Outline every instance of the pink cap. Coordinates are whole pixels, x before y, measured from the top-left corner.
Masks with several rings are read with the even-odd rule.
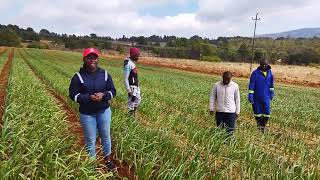
[[[140,54],[140,49],[135,47],[131,47],[133,48],[130,48],[130,56],[135,56]]]
[[[98,56],[99,56],[99,51],[97,49],[93,48],[88,48],[84,50],[83,53],[83,58],[84,58],[90,54],[94,54]]]

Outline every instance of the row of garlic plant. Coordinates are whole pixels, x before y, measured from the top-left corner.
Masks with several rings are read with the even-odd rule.
[[[308,129],[305,129],[305,120],[310,117],[311,123],[319,119],[319,114],[317,110],[319,107],[319,100],[313,98],[319,93],[316,89],[295,87],[289,87],[278,85],[277,90],[278,95],[273,104],[274,117],[272,119],[272,128],[278,129],[279,127],[287,131],[284,133],[280,133],[271,130],[270,134],[268,136],[264,136],[261,141],[259,135],[252,134],[259,137],[251,141],[260,143],[264,146],[266,142],[271,145],[272,154],[281,159],[284,155],[291,162],[289,167],[311,166],[312,168],[306,171],[306,173],[317,171],[318,167],[317,162],[318,152],[316,148],[318,148],[317,139],[313,139],[311,146],[308,142],[311,135],[317,136],[317,132],[319,129],[317,124]],[[208,98],[206,92],[211,91],[208,88],[212,82],[196,89],[199,84],[203,84],[204,78],[208,79],[207,74],[197,82],[194,82],[194,77],[187,78],[189,82],[192,78],[193,83],[187,83],[183,83],[178,79],[177,83],[173,84],[171,79],[168,80],[168,76],[164,75],[163,79],[155,78],[149,82],[143,81],[149,86],[145,89],[147,90],[151,87],[157,89],[157,91],[151,91],[151,95],[156,93],[167,86],[167,82],[170,82],[171,86],[165,90],[166,96],[160,98],[162,103],[166,98],[176,103],[176,105],[169,103],[170,107],[177,107],[182,104],[182,108],[186,107],[183,101],[195,94],[199,94],[203,97],[195,98],[191,98],[194,100],[201,100],[197,104],[201,106],[200,108],[195,108],[191,105],[187,111],[197,115],[192,119],[196,119],[200,116],[203,120],[203,117],[206,113],[207,104],[202,100]],[[247,128],[247,126],[255,126],[251,116],[251,108],[246,99],[247,94],[246,90],[247,86],[246,82],[240,81],[242,101],[242,111],[245,116],[240,118],[240,126]],[[151,108],[147,108],[154,102],[159,102],[159,100],[149,98],[153,96],[147,95],[151,102],[146,109],[149,113]],[[284,103],[287,99],[286,94],[295,95],[295,97],[290,98],[288,102]],[[180,92],[187,92],[191,89],[196,90],[189,95]],[[171,94],[178,95],[182,95],[180,101],[176,96],[170,97]],[[153,84],[151,82],[163,82],[162,86],[157,86],[157,83]],[[184,73],[181,73],[178,78],[189,76]],[[153,70],[152,74],[158,71],[158,68],[150,68]],[[167,73],[162,70],[159,75],[160,76]],[[300,111],[296,111],[293,113],[289,110],[300,109]],[[301,117],[301,113],[310,115],[303,117]],[[178,74],[173,70],[168,70],[172,73]],[[70,57],[72,53],[70,53],[64,58]],[[200,111],[191,112],[194,110],[200,109]],[[303,133],[309,136],[304,138]],[[291,115],[287,118],[282,118],[283,116],[287,116]],[[173,88],[177,91],[170,92]],[[245,134],[249,132],[246,128]],[[301,105],[295,103],[299,101]],[[153,116],[157,117],[157,112]],[[173,80],[177,79],[176,75]],[[159,110],[164,106],[160,106]],[[293,129],[294,133],[290,133]],[[265,149],[270,151],[268,147]],[[298,137],[294,136],[298,134]],[[290,167],[288,171],[290,172]]]
[[[207,176],[209,171],[204,164],[200,164],[196,162],[189,161],[188,157],[180,152],[175,146],[174,142],[171,141],[168,134],[165,134],[154,129],[146,128],[142,127],[138,122],[128,119],[126,114],[121,110],[114,108],[112,129],[113,128],[112,134],[115,138],[117,150],[117,156],[121,159],[132,163],[135,168],[135,171],[139,178],[144,179],[154,177],[162,178],[185,177],[183,176],[193,177],[198,179]],[[44,59],[39,56],[37,57],[36,53],[33,53],[32,57],[28,55],[28,59],[41,75],[60,93],[67,98],[68,93],[67,92],[69,81],[75,71],[70,71],[69,77],[65,77],[64,73],[59,73],[56,68],[51,68],[46,64],[41,63],[39,60]],[[190,169],[191,164],[196,164],[198,168]],[[63,69],[66,70],[65,66],[62,65]],[[181,166],[176,167],[179,163]]]
[[[213,126],[212,119],[206,115],[206,104],[204,99],[208,96],[208,88],[212,82],[207,80],[208,76],[191,74],[173,70],[165,70],[157,68],[142,67],[144,71],[142,71],[142,82],[146,84],[143,90],[145,98],[141,109],[144,119],[151,121],[152,126],[148,127],[163,129],[170,134],[170,138],[175,140],[174,135],[179,138],[185,138],[182,144],[187,142],[187,145],[194,145],[203,149],[209,150],[209,154],[204,151],[198,151],[200,155],[207,157],[219,157],[221,159],[229,159],[227,164],[224,163],[222,167],[218,166],[213,168],[219,168],[219,173],[225,176],[236,170],[240,167],[240,172],[245,172],[243,176],[256,176],[256,174],[273,173],[278,176],[292,174],[293,177],[298,175],[293,168],[302,166],[303,171],[300,171],[302,175],[314,174],[315,169],[303,169],[303,165],[308,165],[305,163],[293,164],[280,158],[279,152],[275,152],[274,157],[267,156],[263,153],[266,149],[250,145],[253,143],[264,144],[264,141],[272,141],[277,140],[277,135],[272,135],[260,137],[255,137],[260,135],[254,132],[254,127],[250,124],[241,124],[246,130],[247,135],[245,139],[239,138],[238,142],[233,146],[226,146],[219,144],[219,138],[215,137],[215,133],[210,129],[206,131],[208,127]],[[55,64],[55,68],[59,68],[59,64],[65,67],[60,69],[66,69],[65,63],[72,66],[73,71],[76,70],[72,63],[79,67],[81,63],[80,56],[70,53],[64,56],[60,51],[57,56],[42,54],[42,57],[52,56],[50,62],[60,62]],[[115,77],[119,77],[117,85],[122,86],[120,63],[113,62],[116,68],[111,67],[108,64],[107,68]],[[285,145],[281,147],[286,147],[291,144],[295,146],[295,141],[285,139]],[[249,158],[241,159],[243,155],[238,153],[245,150],[244,155],[250,155]],[[124,104],[125,99],[124,95],[117,98]],[[186,97],[192,97],[196,94],[198,98],[192,98],[188,101]],[[202,161],[207,161],[213,159],[198,158]],[[245,99],[246,93],[242,93],[242,100]],[[179,115],[169,114],[165,114],[167,112],[176,113]],[[265,157],[265,161],[261,161],[261,156]],[[253,162],[260,161],[258,166]],[[171,74],[171,80],[166,74]],[[212,141],[207,140],[212,136]],[[187,134],[187,138],[181,135]],[[200,79],[195,81],[195,77]],[[242,88],[245,83],[241,83]],[[242,136],[240,131],[238,136]],[[104,61],[101,65],[105,66]],[[252,151],[248,150],[251,146]],[[173,88],[174,92],[170,92]],[[196,148],[193,152],[197,152]],[[283,140],[278,143],[283,143]],[[280,159],[275,161],[275,158]],[[193,147],[188,148],[193,149]]]
[[[70,133],[64,112],[60,108],[54,98],[48,92],[44,84],[37,79],[21,58],[16,51],[13,63],[9,84],[7,98],[8,96],[7,105],[4,115],[0,141],[0,179],[75,179],[104,178],[108,175],[97,174],[94,167],[94,162],[88,158],[84,150],[74,144],[76,137]]]
[[[273,104],[275,104],[273,111],[273,122],[282,127],[286,127],[296,129],[299,131],[309,131],[313,133],[319,134],[319,123],[318,121],[319,117],[319,113],[317,113],[317,105],[319,101],[313,98],[317,95],[317,89],[285,86],[276,84],[276,96],[281,97],[281,99],[275,98]],[[240,82],[242,95],[242,110],[247,113],[248,111],[251,115],[251,108],[246,99],[247,93],[247,86],[246,81],[241,80]],[[72,52],[66,52],[52,51],[61,57],[65,58],[66,60],[72,57],[78,58],[78,61],[66,61],[74,63],[77,62],[81,63],[81,61],[76,53]],[[210,87],[212,82],[209,82],[209,85],[206,84],[206,94],[209,89],[208,87]],[[304,122],[305,119],[308,119],[311,123],[311,125]],[[296,106],[301,103],[304,106]],[[204,77],[208,79],[207,75]],[[285,101],[290,100],[289,103]],[[286,123],[289,121],[291,123]],[[207,106],[207,104],[204,105]]]
[[[201,78],[198,82],[188,83],[190,78],[186,77],[186,74],[181,74],[180,78],[175,84],[174,82],[177,77],[172,78],[168,77],[164,77],[161,79],[158,77],[166,73],[162,71],[158,76],[153,76],[156,78],[149,81],[145,82],[148,86],[148,88],[152,87],[157,89],[157,91],[151,93],[153,94],[158,93],[162,90],[161,87],[166,87],[166,80],[170,82],[176,88],[169,88],[165,90],[166,96],[162,98],[161,103],[167,99],[172,102],[166,103],[170,106],[178,107],[177,104],[184,104],[184,101],[187,100],[186,96],[192,97],[192,94],[199,94],[205,95],[201,98],[193,98],[193,101],[199,101],[195,104],[198,104],[202,106],[198,108],[194,108],[191,106],[180,106],[179,112],[184,108],[190,108],[182,111],[183,112],[189,112],[189,114],[196,114],[196,116],[191,118],[191,122],[197,119],[207,119],[207,117],[203,118],[203,115],[207,115],[206,110],[207,104],[200,102],[207,97],[206,91],[210,91],[206,89],[211,84],[206,84],[195,89],[195,84],[200,84],[204,81]],[[305,157],[305,154],[309,154],[311,158],[315,158],[315,153],[309,153],[304,150],[309,148],[300,139],[296,137],[292,137],[286,134],[280,134],[280,139],[279,138],[279,134],[275,132],[271,132],[269,136],[264,137],[263,143],[268,140],[272,143],[276,140],[281,140],[281,150],[285,147],[288,154],[297,151],[300,155]],[[251,118],[250,120],[251,109],[248,105],[246,98],[246,83],[241,82],[242,94],[242,109],[245,115],[244,118],[240,117],[240,125],[245,127],[255,125]],[[312,94],[316,93],[315,89],[289,88],[283,87],[279,87],[279,101],[282,101],[282,96],[280,93],[291,91],[299,91],[294,94],[307,94],[309,98],[313,98]],[[289,112],[281,112],[284,110],[275,107],[275,112],[279,114],[286,114]],[[148,98],[151,102],[147,107],[152,104],[152,102],[157,102],[157,98],[153,99],[152,100],[152,96],[148,95]],[[161,82],[164,84],[158,88],[157,83],[152,85],[152,82]],[[193,89],[194,92],[191,91],[191,95],[179,92],[188,92],[188,89]],[[304,109],[306,110],[315,112],[316,108],[310,108],[308,107]],[[316,118],[320,116],[315,113],[310,113]],[[299,95],[297,99],[305,99],[305,97]],[[158,71],[156,68],[153,68],[153,74]],[[67,53],[56,52],[62,56]],[[161,109],[162,105],[160,103],[159,107],[153,109]],[[278,104],[278,99],[275,99],[274,104]],[[158,112],[155,112],[152,116],[156,117]],[[182,81],[182,77],[188,80],[185,82]],[[294,106],[294,103],[289,103],[288,106]],[[310,103],[309,105],[313,106],[318,103]],[[196,122],[201,123],[204,127],[204,122],[198,121]],[[66,56],[72,56],[72,52]],[[276,121],[278,117],[271,119]],[[301,132],[301,129],[298,129],[297,133]],[[295,124],[295,122],[286,124]],[[149,113],[150,109],[146,108]],[[168,113],[172,108],[167,110]],[[180,95],[180,99],[176,97]],[[280,156],[279,152],[275,152]],[[204,75],[205,79],[208,76]],[[314,129],[318,129],[315,126]],[[172,94],[175,96],[170,96]],[[280,103],[281,105],[284,103]],[[155,104],[158,105],[159,103]]]

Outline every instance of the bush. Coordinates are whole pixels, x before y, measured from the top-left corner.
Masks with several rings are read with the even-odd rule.
[[[199,59],[202,61],[215,62],[221,62],[221,58],[217,56],[203,56]]]
[[[31,48],[42,49],[49,49],[49,46],[45,44],[41,44],[38,42],[36,41],[34,41],[27,45],[27,48]]]
[[[122,45],[118,45],[116,49],[116,52],[117,50],[120,54],[124,54],[125,52],[125,50],[123,46]]]
[[[291,54],[289,54],[288,58],[287,63],[291,65],[307,65],[311,63],[317,64],[320,63],[320,59],[317,53],[312,49],[306,49],[308,48],[304,49],[299,52],[294,52]]]
[[[189,49],[183,48],[179,48],[157,47],[153,47],[152,46],[151,51],[158,56],[165,58],[179,58],[190,59],[192,58],[191,54],[191,50]]]
[[[152,53],[153,53],[159,56],[160,52],[160,48],[158,47],[154,47],[154,45],[151,49]]]
[[[49,49],[49,46],[46,44],[40,44],[39,49]]]
[[[309,65],[310,67],[319,68],[320,70],[320,65],[315,63],[310,63]]]

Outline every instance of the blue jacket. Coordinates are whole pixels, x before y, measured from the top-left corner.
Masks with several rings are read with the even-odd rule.
[[[271,69],[271,68],[269,65],[267,72],[267,76],[264,76],[263,72],[260,69],[260,67],[253,71],[250,78],[249,89],[249,99],[250,103],[252,103],[256,101],[270,101],[274,96],[274,78]]]
[[[89,73],[82,68],[81,68],[79,72],[74,75],[71,81],[69,89],[69,97],[80,105],[79,109],[80,113],[85,114],[92,114],[104,111],[106,109],[110,107],[109,101],[116,96],[116,90],[113,83],[111,75],[104,70],[99,67],[95,73]],[[105,93],[101,102],[95,102],[90,99],[90,95],[100,92]]]

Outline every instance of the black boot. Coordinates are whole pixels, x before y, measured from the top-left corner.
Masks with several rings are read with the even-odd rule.
[[[135,117],[135,110],[129,110],[128,113],[129,117]]]
[[[109,171],[113,171],[116,170],[116,167],[113,163],[111,159],[111,158],[110,154],[109,156],[107,156],[104,158],[106,163],[107,164],[105,164],[107,168]]]
[[[263,125],[262,123],[264,130],[265,131],[267,123],[269,118],[267,117],[263,117],[262,120],[263,118],[262,122],[263,120]]]
[[[265,119],[265,124],[266,126],[269,119],[269,117],[264,117]]]
[[[258,129],[259,129],[263,134],[265,129],[264,122],[264,121],[262,117],[255,117],[257,124]]]
[[[134,117],[136,117],[136,113],[138,108],[136,107],[134,107],[133,114]]]
[[[112,161],[110,160],[108,161],[106,161],[106,166],[109,171],[113,171],[117,169],[116,168]]]

